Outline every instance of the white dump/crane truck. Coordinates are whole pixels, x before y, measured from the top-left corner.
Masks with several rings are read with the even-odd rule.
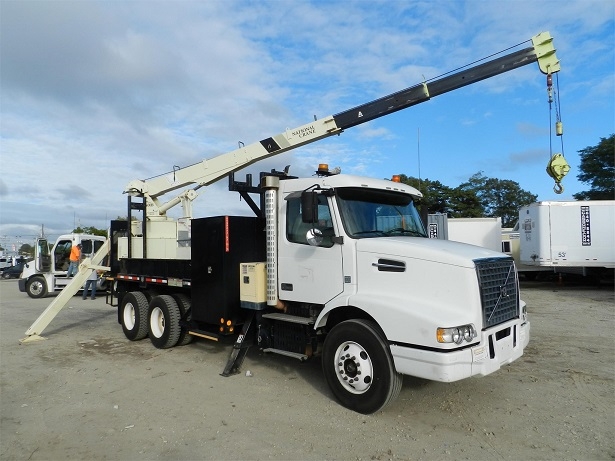
[[[520,261],[525,266],[544,269],[549,268],[556,272],[599,276],[607,270],[612,271],[615,267],[615,200],[603,200],[599,201],[549,201],[537,202],[520,208],[518,227],[520,252]]]
[[[430,98],[536,61],[545,75],[560,71],[550,34],[544,32],[532,38],[532,46],[287,131],[214,158],[147,180],[135,180],[128,185],[128,219],[111,221],[109,240],[109,265],[113,280],[109,302],[118,307],[118,320],[127,339],[135,341],[148,337],[157,349],[187,344],[194,337],[218,340],[233,334],[237,337],[222,376],[238,373],[250,345],[256,344],[264,351],[304,360],[321,355],[323,372],[332,392],[342,405],[361,413],[374,413],[392,401],[400,391],[403,374],[447,382],[491,373],[519,358],[528,342],[530,327],[524,302],[520,300],[517,275],[512,258],[501,253],[455,242],[429,239],[415,206],[422,193],[399,182],[331,173],[326,165],[319,166],[315,177],[301,178],[290,176],[288,170],[262,173],[255,187],[249,174],[244,182],[236,181],[233,173],[260,160],[333,135],[357,125],[426,101]],[[193,219],[191,205],[199,189],[227,176],[230,190],[239,192],[256,216],[221,216]],[[163,203],[161,196],[191,184],[196,186]],[[184,217],[174,220],[166,215],[167,210],[181,203]],[[38,335],[48,320],[36,322],[26,334]],[[260,197],[258,205],[250,194]]]

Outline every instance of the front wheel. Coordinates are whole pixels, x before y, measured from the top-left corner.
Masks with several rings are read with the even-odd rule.
[[[32,298],[40,298],[44,297],[47,293],[47,287],[46,282],[44,278],[39,276],[36,276],[29,279],[26,284],[26,291],[28,295]]]
[[[362,319],[353,319],[341,323],[335,326],[325,339],[322,358],[323,373],[332,392],[342,405],[354,411],[364,414],[371,414],[383,408],[398,396],[402,386],[402,375],[396,372],[392,358],[386,341],[374,322]]]

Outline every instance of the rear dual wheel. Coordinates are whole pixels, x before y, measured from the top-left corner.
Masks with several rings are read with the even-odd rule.
[[[148,299],[141,291],[127,292],[123,297],[120,306],[119,316],[123,331],[127,339],[134,341],[140,340],[146,337],[148,333]]]
[[[172,295],[176,302],[179,308],[180,312],[181,319],[189,323],[191,319],[191,299],[186,295],[181,293]],[[188,344],[192,342],[193,336],[188,333],[188,328],[180,326],[180,335],[177,344],[178,346],[182,346]]]
[[[164,349],[176,346],[180,338],[181,332],[180,322],[181,314],[178,304],[172,296],[168,295],[159,295],[152,298],[149,304],[149,318],[148,327],[149,337],[152,343],[157,348]]]

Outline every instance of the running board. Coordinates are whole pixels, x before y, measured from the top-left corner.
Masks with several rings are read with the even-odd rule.
[[[265,318],[280,321],[299,324],[308,325],[314,325],[314,320],[309,317],[304,317],[287,314],[281,313],[268,313],[262,315],[262,318]]]
[[[286,356],[293,358],[295,358],[303,362],[304,361],[308,360],[308,356],[304,354],[296,353],[279,349],[271,348],[270,348],[263,349],[263,352],[268,353],[273,353]]]

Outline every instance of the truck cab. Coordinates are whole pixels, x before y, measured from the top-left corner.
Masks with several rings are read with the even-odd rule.
[[[524,313],[525,304],[519,299],[518,281],[512,258],[496,251],[455,242],[429,239],[414,204],[422,195],[410,186],[388,181],[341,175],[314,179],[280,181],[280,205],[280,228],[286,232],[278,238],[278,292],[282,301],[322,306],[313,327],[331,331],[340,319],[356,317],[369,319],[383,331],[390,345],[397,372],[440,381],[453,381],[475,375],[484,375],[520,357],[529,339],[529,326]],[[314,196],[312,211],[297,212],[308,202],[285,190],[309,189]],[[466,336],[459,341],[446,341],[440,327],[451,327]],[[458,359],[453,367],[441,362],[445,356],[448,361],[454,356]]]
[[[70,280],[67,276],[71,247],[78,244],[82,245],[81,253],[82,259],[93,256],[107,239],[105,237],[86,234],[74,234],[59,235],[51,250],[49,248],[49,241],[45,238],[38,238],[34,246],[35,252],[34,259],[25,265],[19,283],[20,292],[26,292],[31,298],[41,298],[52,292],[59,292],[67,285]]]

